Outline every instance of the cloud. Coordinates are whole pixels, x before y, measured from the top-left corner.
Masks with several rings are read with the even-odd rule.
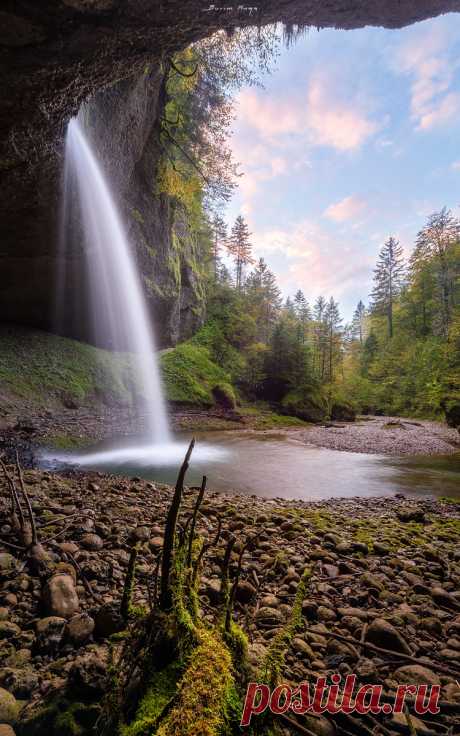
[[[380,129],[384,123],[372,120],[367,110],[367,103],[358,94],[350,95],[346,83],[339,84],[337,74],[313,71],[309,79],[299,83],[275,98],[258,89],[243,89],[238,96],[238,111],[235,131],[232,141],[234,159],[240,162],[244,174],[239,181],[239,188],[244,207],[249,211],[253,205],[253,201],[262,188],[262,184],[295,171],[310,177],[311,164],[308,153],[315,147],[328,147],[341,152],[355,151]]]
[[[302,136],[310,146],[328,146],[340,151],[356,150],[382,127],[382,123],[371,119],[361,99],[357,96],[345,99],[340,94],[340,86],[333,76],[325,73],[313,73],[303,90],[297,86],[290,95],[278,98],[264,97],[263,92],[247,88],[241,92],[238,99],[238,119],[243,131],[248,128],[257,131],[261,139],[281,145],[283,140],[291,136]]]
[[[253,240],[256,254],[264,256],[280,275],[279,280],[284,292],[288,295],[300,287],[312,300],[320,294],[333,295],[338,298],[352,287],[362,289],[363,295],[367,294],[368,288],[367,282],[371,277],[375,255],[364,252],[363,245],[356,239],[338,241],[333,235],[313,221],[303,220],[288,228],[271,229],[262,231],[253,228]],[[282,270],[276,267],[277,261],[282,265]]]
[[[292,101],[273,100],[272,98],[261,96],[261,93],[253,89],[243,89],[240,93],[238,99],[238,118],[245,124],[255,129],[265,138],[303,131],[304,125],[301,112],[298,106],[290,104]]]
[[[379,129],[379,124],[371,120],[364,111],[359,109],[353,102],[349,103],[337,99],[332,87],[323,79],[314,79],[309,85],[307,101],[307,120],[311,135],[311,142],[315,145],[327,145],[342,151],[354,150],[359,147]]]
[[[460,94],[450,91],[459,63],[451,53],[451,40],[449,31],[444,27],[436,26],[418,33],[407,42],[398,48],[392,66],[395,71],[412,77],[411,92],[411,116],[418,130],[427,130],[447,124],[456,119],[460,111]]]
[[[454,170],[460,170],[460,160],[459,160],[452,162],[451,167]]]
[[[327,218],[339,223],[349,220],[353,220],[363,213],[367,206],[365,201],[356,196],[352,195],[343,199],[336,203],[332,204],[325,210],[324,215]]]

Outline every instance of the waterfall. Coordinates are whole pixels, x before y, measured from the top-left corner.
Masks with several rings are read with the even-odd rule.
[[[167,415],[156,354],[155,339],[134,255],[127,238],[121,219],[99,161],[86,136],[79,119],[75,118],[70,121],[67,132],[63,191],[64,195],[63,212],[69,211],[71,194],[76,191],[84,244],[84,254],[89,290],[89,303],[92,326],[96,343],[108,345],[113,351],[126,351],[132,354],[136,365],[142,404],[139,408],[146,417],[146,439],[150,442],[163,445],[171,441]]]

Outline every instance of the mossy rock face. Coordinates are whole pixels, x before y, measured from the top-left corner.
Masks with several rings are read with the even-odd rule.
[[[460,400],[456,401],[446,402],[445,411],[445,415],[447,424],[451,427],[456,428],[460,431]]]
[[[346,402],[337,402],[332,405],[331,412],[331,419],[335,421],[355,421],[356,417],[356,411],[350,403]]]
[[[319,422],[324,420],[327,415],[327,411],[325,402],[321,395],[316,393],[307,394],[302,392],[292,391],[284,398],[281,405],[284,412],[297,417],[305,421],[312,422]]]
[[[234,409],[236,406],[236,399],[234,391],[231,385],[226,383],[222,384],[219,384],[213,387],[212,394],[215,400],[216,404],[226,409]]]
[[[212,361],[208,349],[196,345],[190,342],[179,344],[176,348],[164,351],[161,356],[161,365],[164,385],[168,399],[174,403],[193,406],[210,407],[216,403],[215,388],[219,387],[223,390],[219,393],[228,403],[233,397],[233,406],[235,401],[233,391],[228,381],[229,377],[225,371]]]

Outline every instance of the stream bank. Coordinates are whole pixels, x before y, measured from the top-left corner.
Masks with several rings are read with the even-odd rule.
[[[236,593],[235,618],[248,635],[251,667],[260,667],[271,641],[286,621],[305,566],[314,566],[312,581],[302,605],[302,621],[289,645],[282,671],[283,680],[295,683],[331,672],[356,673],[361,682],[381,682],[390,695],[397,682],[428,682],[441,684],[444,707],[436,718],[439,730],[429,725],[435,734],[459,727],[460,692],[454,680],[460,678],[460,555],[458,549],[460,505],[427,499],[416,501],[401,498],[341,499],[312,503],[208,492],[198,522],[198,532],[205,540],[214,536],[218,516],[222,521],[223,539],[234,533],[240,550],[246,538],[255,537],[258,543],[244,554],[242,574]],[[36,560],[24,560],[16,550],[6,545],[1,552],[0,644],[2,665],[0,677],[0,720],[10,722],[17,734],[93,734],[101,697],[108,689],[109,660],[120,629],[120,602],[133,539],[140,543],[133,599],[137,620],[149,610],[149,587],[162,545],[165,515],[171,498],[171,487],[134,478],[122,478],[96,473],[69,473],[62,475],[28,469],[23,475],[42,539],[55,567],[51,579]],[[213,553],[205,557],[199,598],[202,620],[212,624],[218,614],[221,557]],[[2,475],[2,540],[15,544],[8,516],[6,482]],[[324,717],[301,721],[315,734],[335,734],[334,725]],[[192,507],[197,492],[188,489],[179,521],[183,523]],[[405,732],[405,725],[389,717],[384,724],[391,734]],[[66,583],[54,588],[51,582],[60,576]],[[235,570],[238,554],[234,551],[230,567]],[[386,656],[374,646],[393,651]]]

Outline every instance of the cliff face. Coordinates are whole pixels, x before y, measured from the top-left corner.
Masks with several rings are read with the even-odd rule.
[[[67,123],[85,100],[96,98],[88,119],[113,181],[129,225],[129,235],[136,245],[148,296],[161,326],[162,343],[173,342],[192,329],[201,318],[202,287],[196,256],[196,246],[183,214],[167,197],[156,192],[155,173],[159,155],[156,130],[161,92],[161,58],[223,27],[230,32],[239,26],[284,22],[288,28],[294,24],[356,28],[367,24],[397,27],[445,12],[460,10],[460,0],[279,0],[260,0],[247,6],[233,0],[224,3],[130,0],[45,0],[41,2],[5,0],[0,11],[0,188],[0,319],[50,329],[54,323],[54,289],[60,182],[63,160],[63,140]]]
[[[158,189],[158,168],[161,156],[159,141],[159,122],[163,109],[163,76],[160,64],[146,64],[140,74],[113,85],[96,95],[83,109],[85,127],[102,164],[121,212],[129,240],[135,252],[150,310],[154,317],[160,346],[170,345],[190,336],[202,321],[204,314],[204,275],[200,267],[199,243],[189,225],[186,211],[173,199]],[[31,222],[32,231],[27,227],[30,217],[24,216],[25,228],[18,235],[14,250],[3,254],[2,267],[5,283],[0,295],[1,319],[41,327],[52,331],[58,327],[65,334],[83,339],[91,339],[80,293],[84,288],[82,261],[59,250],[59,198],[61,186],[60,168],[64,164],[60,155],[53,159],[56,165],[43,172],[33,202],[24,202],[24,213],[31,207],[44,216]],[[71,275],[66,281],[66,297],[67,315],[57,320],[55,312],[55,279],[64,271]],[[61,261],[64,257],[68,260],[66,269]]]

